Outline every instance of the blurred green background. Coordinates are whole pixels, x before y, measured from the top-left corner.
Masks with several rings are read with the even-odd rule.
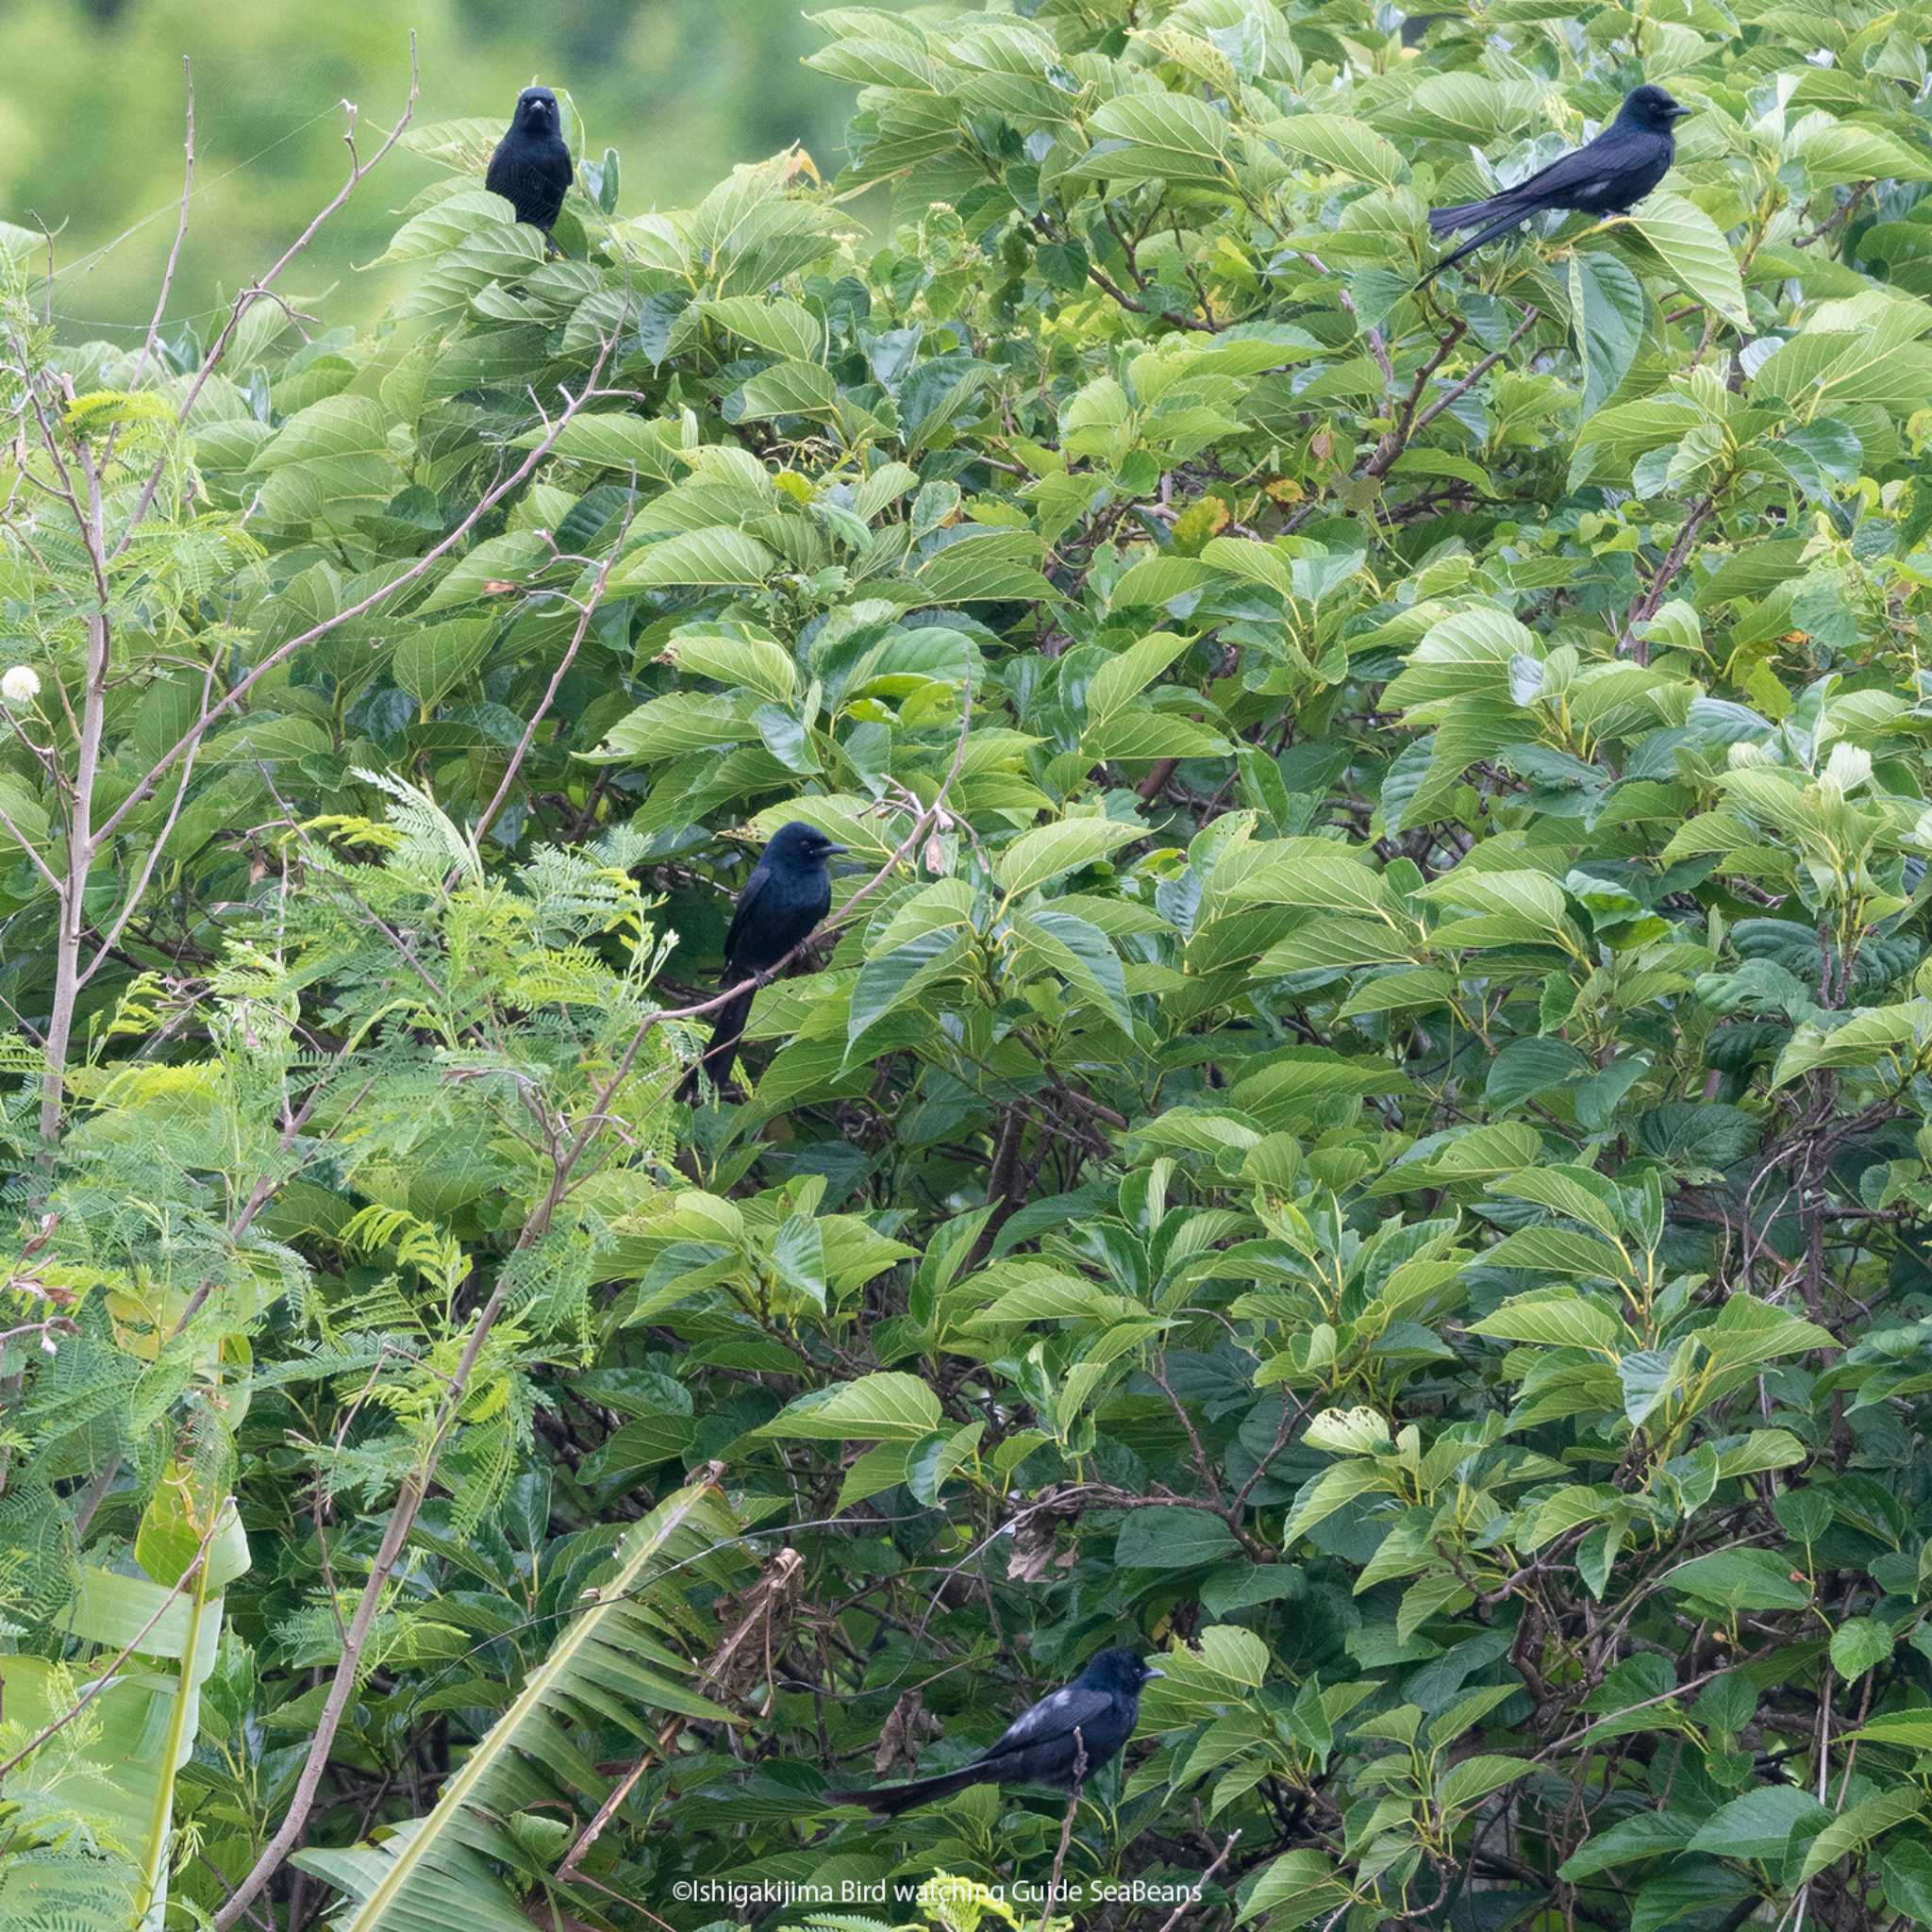
[[[0,7],[10,84],[0,100],[0,216],[57,230],[54,309],[63,338],[125,338],[144,328],[174,232],[181,178],[182,56],[193,58],[197,128],[197,189],[190,235],[169,306],[170,329],[191,317],[205,331],[209,311],[274,258],[338,187],[345,171],[341,100],[358,103],[365,156],[394,119],[407,96],[409,29],[418,33],[423,88],[415,125],[472,115],[507,121],[517,92],[535,77],[570,92],[585,121],[591,157],[614,144],[622,154],[620,215],[685,205],[741,160],[760,158],[801,140],[827,175],[840,164],[852,89],[798,64],[824,41],[801,17],[816,0],[14,0]],[[329,324],[371,317],[388,297],[389,273],[357,273],[384,251],[401,208],[440,171],[417,156],[396,153],[369,179],[280,286],[292,296],[329,296]]]

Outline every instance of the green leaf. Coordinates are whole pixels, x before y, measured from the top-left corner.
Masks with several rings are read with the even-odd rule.
[[[1191,646],[1187,639],[1167,633],[1156,633],[1135,642],[1094,672],[1087,690],[1088,719],[1098,724],[1115,715]]]
[[[1119,1568],[1172,1570],[1202,1567],[1224,1559],[1239,1547],[1227,1525],[1219,1518],[1204,1511],[1162,1506],[1132,1511],[1125,1517],[1116,1541],[1113,1560]]]
[[[630,413],[614,414],[580,412],[561,426],[550,442],[553,456],[663,483],[674,483],[683,475],[676,425],[655,421]],[[552,434],[541,428],[526,433],[519,446],[535,447]]]
[[[1878,1067],[1890,1060],[1916,1059],[1932,1041],[1932,1001],[1920,997],[1894,1006],[1857,1010],[1847,1021],[1826,1032],[1807,1024],[1799,1026],[1779,1058],[1772,1082],[1774,1089],[1821,1068]]]
[[[1284,1547],[1291,1546],[1302,1535],[1359,1496],[1374,1491],[1393,1491],[1393,1481],[1371,1459],[1357,1459],[1335,1465],[1305,1486],[1284,1530]]]
[[[634,591],[663,587],[704,586],[758,586],[776,568],[777,559],[763,544],[737,530],[716,527],[675,535],[633,552],[613,569],[607,583],[611,590]]]
[[[1094,144],[1071,174],[1085,178],[1101,178],[1122,183],[1151,180],[1232,190],[1235,181],[1231,157],[1239,148],[1239,139],[1226,118],[1205,103],[1186,94],[1137,92],[1105,102],[1091,119]]]
[[[1399,119],[1405,135],[1488,148],[1504,136],[1522,133],[1541,107],[1544,91],[1539,83],[1525,79],[1497,80],[1473,71],[1425,75],[1403,102],[1389,108],[1390,119]]]
[[[749,697],[704,695],[694,692],[672,692],[638,708],[611,725],[596,756],[605,758],[659,758],[755,741],[759,734],[756,719],[757,706]]]
[[[1533,1768],[1527,1759],[1491,1754],[1479,1754],[1457,1761],[1437,1781],[1436,1803],[1444,1815],[1467,1808],[1491,1793],[1528,1774]]]
[[[1850,1735],[1870,1741],[1912,1749],[1932,1751],[1932,1709],[1880,1713]]]
[[[937,551],[908,580],[913,600],[920,604],[948,606],[974,602],[1050,599],[1055,595],[1053,585],[1038,569],[1039,541],[1024,531],[994,530],[970,535]]]
[[[1741,279],[1731,246],[1708,216],[1693,203],[1672,192],[1655,191],[1627,218],[1662,258],[1671,275],[1687,293],[1714,308],[1725,320],[1740,327],[1749,325]]]
[[[1367,1192],[1375,1197],[1420,1189],[1475,1183],[1528,1166],[1541,1156],[1541,1139],[1535,1129],[1524,1124],[1508,1124],[1450,1130],[1421,1142],[1368,1186]]]
[[[674,633],[663,656],[682,671],[729,685],[741,686],[774,702],[785,703],[796,696],[798,673],[791,655],[776,640],[741,625],[735,632],[722,625],[686,626]]]
[[[1386,188],[1393,188],[1407,170],[1398,149],[1364,123],[1340,113],[1312,112],[1263,124],[1257,131],[1260,138],[1285,154],[1313,159],[1329,169]]]
[[[1519,658],[1541,658],[1543,649],[1530,632],[1514,618],[1486,606],[1456,613],[1432,625],[1408,656],[1406,669],[1383,690],[1383,704],[1393,708],[1468,695],[1507,698],[1510,689],[1511,665]]]
[[[1758,1549],[1734,1549],[1700,1557],[1674,1567],[1666,1577],[1672,1589],[1724,1610],[1803,1609],[1813,1596],[1808,1585],[1793,1577],[1790,1565],[1771,1552]]]
[[[1559,1294],[1533,1293],[1514,1297],[1490,1316],[1471,1326],[1471,1333],[1502,1339],[1557,1346],[1615,1350],[1626,1337],[1623,1323],[1608,1309],[1568,1291]],[[1525,1230],[1531,1234],[1557,1236],[1560,1230]],[[1572,1241],[1585,1241],[1588,1237],[1569,1236]],[[1493,1263],[1497,1249],[1483,1258]],[[1536,1265],[1528,1262],[1512,1262],[1496,1265]]]
[[[1925,1795],[1915,1787],[1907,1786],[1875,1793],[1845,1810],[1825,1826],[1812,1841],[1798,1874],[1798,1883],[1806,1883],[1845,1855],[1861,1850],[1872,1840],[1894,1825],[1922,1817],[1926,1804]],[[1932,1903],[1932,1891],[1927,1892],[1928,1903]]]
[[[551,566],[554,556],[553,546],[535,531],[515,531],[478,541],[458,560],[415,614],[421,616],[490,595],[504,594],[504,587],[524,589]]]
[[[1242,1900],[1236,1923],[1243,1924],[1265,1913],[1270,1925],[1283,1932],[1293,1932],[1318,1919],[1331,1916],[1348,1903],[1352,1889],[1338,1875],[1330,1857],[1318,1850],[1296,1850],[1276,1857],[1263,1870]]]
[[[703,317],[767,351],[791,362],[816,363],[824,351],[824,327],[803,304],[785,296],[713,298],[700,305]]]
[[[815,362],[794,360],[780,363],[748,379],[725,403],[723,412],[728,422],[746,423],[791,415],[837,415],[839,399],[837,383],[829,372]]]
[[[913,1441],[940,1427],[943,1419],[938,1398],[923,1380],[903,1373],[880,1372],[808,1392],[791,1403],[782,1413],[757,1432],[762,1437],[777,1440],[838,1441]]]
[[[1886,1904],[1892,1909],[1907,1916],[1922,1927],[1932,1927],[1932,1851],[1922,1843],[1904,1841],[1889,1847],[1881,1865],[1881,1876]]]
[[[493,617],[454,620],[411,630],[395,647],[391,667],[395,682],[426,710],[432,708],[485,660],[496,637],[498,623]]]
[[[1107,819],[1066,819],[1023,834],[1002,851],[994,867],[996,882],[1010,896],[1030,891],[1066,874],[1093,863],[1146,835],[1141,827]]]
[[[1796,145],[1813,187],[1866,181],[1932,179],[1932,158],[1878,129],[1855,123],[1838,121],[1813,126]]]
[[[941,927],[922,934],[862,964],[852,991],[847,1022],[847,1061],[870,1030],[894,1012],[912,1004],[925,988],[947,976],[966,957],[969,941],[959,930]]]
[[[1102,930],[1086,921],[1044,907],[1033,912],[1014,914],[1010,928],[1016,942],[1016,960],[1024,975],[1041,965],[1090,1004],[1103,1010],[1124,1034],[1133,1033],[1133,1016],[1128,1007],[1125,975],[1120,957]]]
[[[450,193],[415,215],[397,231],[378,263],[385,265],[442,254],[484,231],[512,225],[515,210],[508,201],[478,187]]]
[[[1728,1802],[1710,1817],[1690,1840],[1689,1850],[1780,1864],[1793,1830],[1827,1823],[1832,1815],[1814,1795],[1790,1784],[1758,1788]]]
[[[1601,1276],[1613,1280],[1625,1278],[1630,1267],[1618,1249],[1594,1235],[1547,1225],[1524,1228],[1506,1237],[1483,1257],[1488,1265],[1535,1270],[1582,1277]]]
[[[1491,1183],[1488,1191],[1500,1196],[1535,1202],[1573,1220],[1583,1222],[1608,1240],[1617,1240],[1621,1227],[1618,1190],[1592,1170],[1568,1164],[1528,1169]]]
[[[1592,1834],[1558,1869],[1559,1875],[1573,1884],[1620,1865],[1653,1857],[1665,1856],[1683,1850],[1698,1831],[1698,1821],[1681,1812],[1642,1812]]]
[[[1585,372],[1583,415],[1591,416],[1618,391],[1634,362],[1644,335],[1648,308],[1640,281],[1619,258],[1604,250],[1576,251],[1570,257],[1569,280],[1573,332]]]

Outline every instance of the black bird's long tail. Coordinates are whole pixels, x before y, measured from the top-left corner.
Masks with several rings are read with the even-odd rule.
[[[1507,190],[1503,194],[1467,203],[1429,209],[1427,220],[1431,232],[1439,237],[1486,221],[1500,213],[1499,203],[1507,203],[1509,197]]]
[[[954,1771],[899,1784],[877,1787],[864,1790],[829,1790],[824,1793],[826,1803],[861,1805],[885,1817],[895,1817],[904,1811],[998,1776],[997,1767],[988,1763],[974,1763]]]
[[[1474,237],[1428,268],[1419,279],[1417,288],[1424,286],[1442,271],[1469,256],[1491,241],[1524,221],[1533,210],[1511,204],[1507,196],[1497,196],[1489,201],[1430,212],[1431,228],[1439,232],[1447,232],[1481,222],[1489,222]]]
[[[678,1088],[678,1100],[691,1105],[698,1096],[701,1072],[718,1089],[722,1090],[732,1070],[755,994],[748,990],[717,1009],[710,1041],[698,1066],[692,1069]]]

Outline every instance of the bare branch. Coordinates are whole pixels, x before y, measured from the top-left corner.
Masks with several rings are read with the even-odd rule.
[[[4,809],[0,808],[0,829],[4,829],[16,842],[41,874],[58,894],[64,891],[62,882]]]
[[[1619,652],[1629,654],[1639,663],[1648,662],[1648,642],[1636,637],[1637,629],[1654,617],[1662,605],[1669,588],[1683,567],[1702,527],[1715,508],[1717,493],[1714,490],[1693,505],[1651,584],[1629,607],[1619,631]]]
[[[184,758],[172,804],[133,882],[129,886],[124,904],[102,937],[92,959],[78,974],[77,985],[84,988],[108,957],[142,901],[164,850],[184,808],[196,759],[197,746]],[[205,675],[201,704],[205,709],[212,688],[213,667],[211,662]]]
[[[622,549],[635,508],[634,497],[632,508],[607,552],[581,609],[580,618],[567,648],[551,679],[542,699],[532,715],[492,798],[477,822],[475,834],[479,843],[502,808],[537,733],[578,652],[607,591],[609,575]]]
[[[175,232],[167,260],[151,322],[128,389],[139,389],[157,347],[163,318],[188,229],[195,169],[195,144],[194,95],[191,58],[184,55],[183,64],[186,93],[184,151],[185,155],[184,177]]]
[[[286,1814],[277,1832],[212,1921],[214,1932],[229,1932],[282,1865],[301,1837],[317,1795],[341,1718],[356,1688],[361,1658],[391,1575],[431,1484],[481,1351],[504,1306],[508,1283],[502,1276],[480,1312],[449,1384],[417,1466],[404,1481],[343,1640],[341,1654]]]
[[[1076,1725],[1074,1730],[1074,1753],[1070,1793],[1038,1932],[1046,1932],[1054,1914],[1054,1907],[1059,1899],[1064,1869],[1089,1762],[1082,1730]]]
[[[1197,1904],[1201,1893],[1224,1866],[1242,1832],[1239,1828],[1229,1835],[1212,1864],[1208,1867],[1193,1889],[1191,1896],[1182,1900],[1159,1928],[1158,1932],[1174,1932],[1191,1905]]]
[[[566,407],[548,434],[531,450],[514,471],[491,487],[452,531],[419,558],[414,566],[356,603],[272,650],[215,703],[160,757],[101,827],[96,838],[103,841],[113,835],[129,811],[144,800],[175,763],[196,745],[218,718],[238,707],[262,678],[293,654],[395,596],[463,541],[474,527],[534,472],[575,414],[599,394],[596,384],[615,342],[607,339],[582,389],[574,397],[566,394]]]
[[[356,109],[349,103],[350,127],[345,139],[351,153],[351,170],[343,185],[269,269],[237,295],[223,327],[208,351],[178,408],[177,420],[186,424],[203,389],[220,365],[244,315],[257,302],[269,296],[273,284],[311,242],[327,221],[345,204],[362,178],[389,154],[410,124],[420,94],[420,71],[416,37],[410,33],[410,82],[406,107],[377,151],[364,163],[356,153],[353,137]],[[110,562],[125,550],[143,522],[168,464],[169,455],[164,451],[149,473],[128,523],[109,558]]]

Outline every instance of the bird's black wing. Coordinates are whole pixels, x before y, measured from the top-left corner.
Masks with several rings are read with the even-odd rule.
[[[1516,203],[1532,213],[1537,208],[1559,208],[1574,195],[1600,195],[1617,184],[1617,175],[1636,174],[1654,158],[1649,148],[1612,129],[1555,160],[1486,202],[1468,203],[1468,210],[1479,215],[1491,206],[1501,215],[1500,203]]]
[[[982,1755],[985,1759],[999,1757],[1071,1736],[1075,1729],[1090,1727],[1113,1707],[1113,1697],[1107,1691],[1075,1684],[1057,1690],[1029,1708]]]
[[[574,178],[574,168],[567,152],[554,153],[545,148],[519,142],[513,134],[498,145],[486,175],[485,188],[511,202],[521,219],[542,226],[553,221]]]
[[[568,149],[552,143],[532,158],[532,173],[547,186],[553,195],[559,199],[568,192],[575,180],[575,165]]]
[[[758,905],[772,879],[772,871],[761,858],[738,897],[724,942],[724,955],[726,964],[726,985],[772,962],[757,959],[741,959],[741,952],[746,949],[745,942],[759,923]]]
[[[1524,181],[1510,193],[1533,198],[1545,207],[1560,206],[1569,198],[1585,196],[1597,200],[1618,186],[1622,177],[1634,177],[1652,165],[1657,158],[1650,139],[1632,139],[1629,133],[1613,129],[1583,147],[1562,157]]]

